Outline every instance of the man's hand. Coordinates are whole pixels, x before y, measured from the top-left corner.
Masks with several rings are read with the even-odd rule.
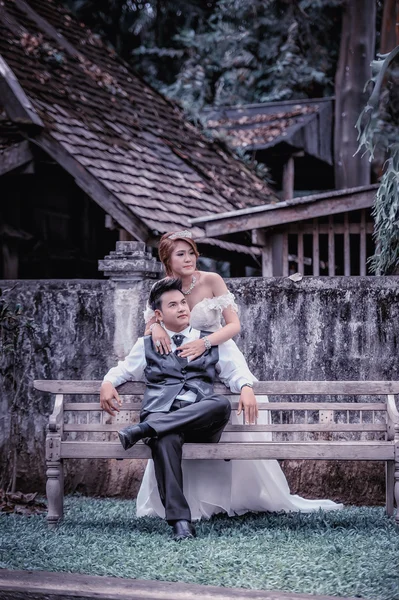
[[[257,401],[252,388],[248,386],[244,386],[241,390],[240,398],[238,408],[237,415],[239,416],[244,409],[245,424],[256,424],[256,420],[258,416],[258,406]]]
[[[119,407],[115,404],[115,400],[120,407],[123,404],[116,390],[111,382],[106,381],[102,383],[100,390],[100,407],[112,416],[115,416],[115,411],[120,412]]]

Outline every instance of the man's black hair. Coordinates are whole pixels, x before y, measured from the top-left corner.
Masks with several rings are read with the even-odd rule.
[[[166,292],[173,291],[182,291],[182,282],[180,279],[168,278],[164,278],[164,279],[157,281],[152,288],[150,293],[149,300],[149,304],[152,310],[161,309],[162,297]]]

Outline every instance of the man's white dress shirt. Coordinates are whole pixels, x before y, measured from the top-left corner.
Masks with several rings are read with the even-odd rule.
[[[219,360],[216,365],[216,370],[221,381],[234,393],[240,393],[242,386],[247,383],[253,384],[254,380],[253,376],[247,367],[243,365],[243,361],[236,359],[239,352],[238,348],[233,340],[229,340],[218,346],[219,354]],[[115,388],[128,380],[139,381],[145,381],[144,371],[147,365],[145,353],[144,338],[140,337],[134,345],[127,357],[123,361],[119,361],[117,366],[110,369],[104,378],[104,381],[110,381]],[[200,335],[200,331],[189,326],[178,334],[184,336],[182,344],[199,339]],[[195,400],[196,395],[192,391],[188,391],[177,398],[189,402]],[[172,353],[177,349],[172,337],[178,333],[169,330],[165,328],[171,339],[171,343]]]

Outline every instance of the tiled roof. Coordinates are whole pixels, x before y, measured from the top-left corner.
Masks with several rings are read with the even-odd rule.
[[[295,100],[248,105],[217,108],[204,110],[203,115],[207,128],[224,138],[229,146],[246,150],[257,150],[270,148],[280,143],[287,143],[294,147],[303,149],[308,153],[331,164],[332,160],[332,98],[323,98],[315,100]]]
[[[52,0],[32,0],[28,6],[21,0],[6,0],[0,11],[0,53],[14,73],[25,93],[31,101],[52,140],[78,162],[79,166],[96,178],[111,195],[147,227],[150,235],[189,226],[189,218],[262,204],[278,200],[270,188],[241,162],[218,144],[210,142],[199,130],[185,121],[180,111],[145,83],[93,33]]]
[[[295,125],[304,123],[304,117],[316,113],[318,109],[318,105],[295,105],[291,110],[281,111],[270,114],[246,114],[245,107],[242,108],[242,114],[231,118],[226,117],[222,114],[220,120],[210,119],[207,124],[210,129],[215,129],[225,134],[229,139],[229,144],[235,148],[239,147],[246,148],[264,147],[271,144],[275,144],[278,138],[287,136],[288,130]]]

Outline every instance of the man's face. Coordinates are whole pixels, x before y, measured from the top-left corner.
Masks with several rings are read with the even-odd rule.
[[[162,320],[164,323],[166,328],[175,332],[179,332],[185,329],[189,325],[190,311],[185,297],[182,292],[175,290],[174,290],[163,293],[161,300],[161,310],[156,310],[155,313],[158,319]]]

